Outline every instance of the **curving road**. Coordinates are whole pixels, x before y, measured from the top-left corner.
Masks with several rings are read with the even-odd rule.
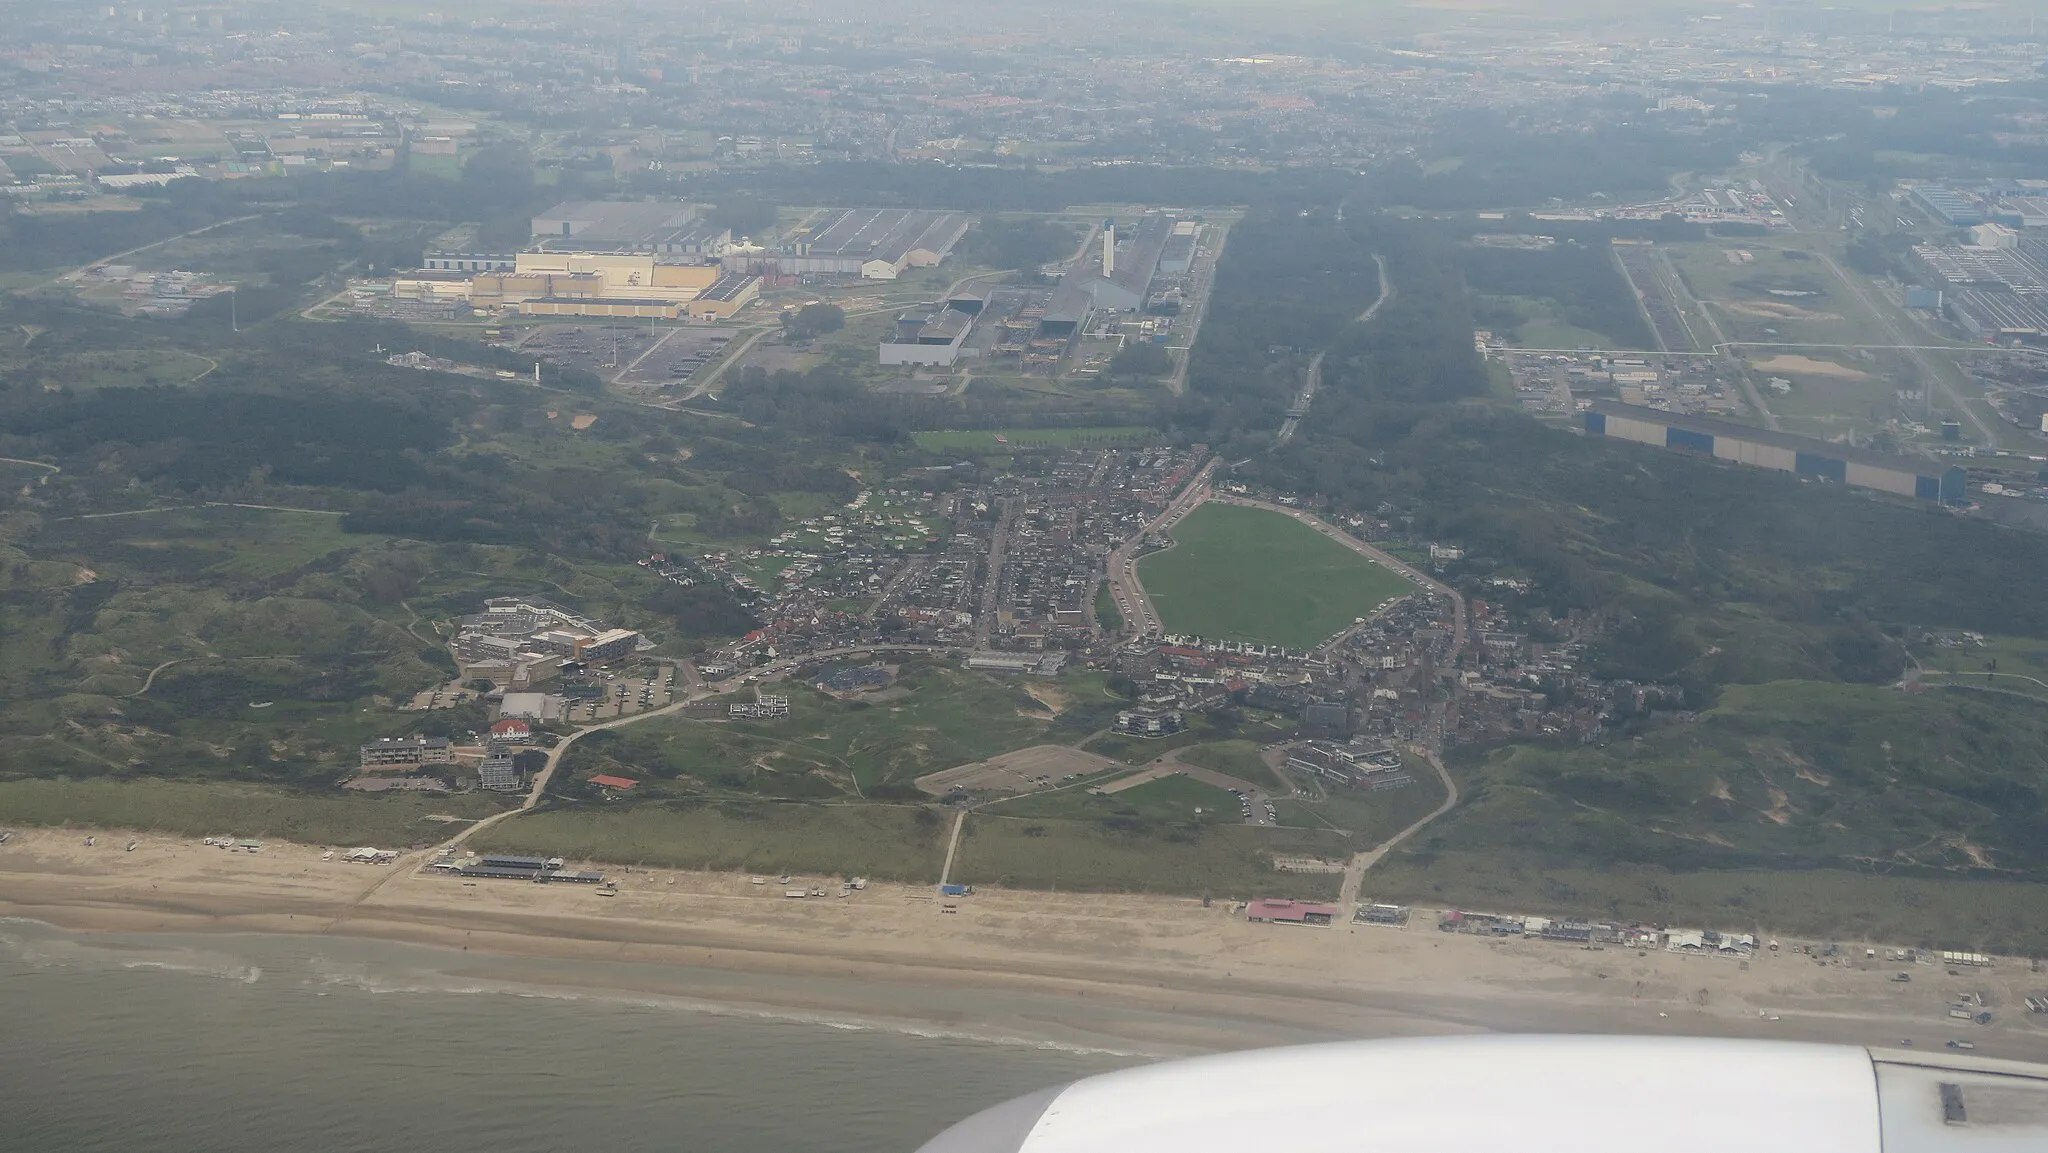
[[[1453,809],[1461,798],[1455,782],[1435,752],[1416,747],[1414,751],[1424,756],[1438,774],[1446,790],[1445,800],[1434,810],[1372,850],[1356,854],[1347,865],[1340,894],[1340,908],[1347,908],[1357,901],[1365,873],[1401,843],[1417,834],[1427,826]]]
[[[1224,495],[1208,498],[1219,503],[1258,508],[1288,516],[1332,539],[1352,551],[1376,562],[1417,584],[1451,600],[1454,610],[1454,629],[1451,648],[1445,664],[1453,665],[1465,646],[1467,635],[1467,606],[1461,594],[1396,557],[1365,542],[1309,513],[1252,498]],[[1340,643],[1362,626],[1354,625],[1319,645],[1318,650],[1326,650]]]
[[[1322,366],[1328,350],[1318,352],[1311,362],[1305,375],[1303,389],[1291,411],[1303,414],[1289,416],[1282,425],[1273,447],[1277,448],[1285,445],[1291,440],[1312,402],[1321,382]],[[1353,320],[1352,325],[1369,323],[1393,293],[1383,257],[1375,253],[1374,258],[1378,272],[1379,293],[1375,301]]]
[[[1202,467],[1165,510],[1128,539],[1111,554],[1107,562],[1108,582],[1122,618],[1124,634],[1134,638],[1156,637],[1163,634],[1158,614],[1139,580],[1136,569],[1137,551],[1147,535],[1169,527],[1210,497],[1210,481],[1218,462],[1212,459]]]
[[[550,750],[547,763],[537,775],[520,807],[476,822],[429,852],[437,854],[443,849],[453,849],[484,829],[532,810],[537,806],[570,747],[584,736],[675,713],[692,703],[718,695],[735,687],[731,678],[713,685],[701,682],[692,663],[685,661],[676,666],[683,675],[686,692],[666,706],[579,728],[568,734]],[[785,673],[803,664],[859,653],[900,652],[949,652],[949,647],[921,645],[863,645],[809,653],[748,671],[742,683],[749,683]]]
[[[1353,551],[1450,600],[1453,606],[1453,637],[1445,665],[1454,666],[1465,646],[1468,634],[1467,604],[1461,594],[1403,561],[1306,512],[1247,497],[1212,494],[1207,483],[1209,472],[1207,467],[1174,505],[1147,529],[1168,524],[1207,501],[1262,509],[1291,517]],[[1341,909],[1356,901],[1366,872],[1395,848],[1456,807],[1461,797],[1457,785],[1432,747],[1417,745],[1411,750],[1427,759],[1445,787],[1445,800],[1434,810],[1373,849],[1356,854],[1347,865],[1341,892]],[[1128,602],[1145,614],[1142,620],[1157,633],[1157,618],[1126,555],[1131,543],[1111,557],[1112,579],[1124,579]],[[1318,647],[1325,652],[1345,640],[1362,625],[1354,625]],[[1428,737],[1431,745],[1439,744],[1443,735],[1441,713]]]

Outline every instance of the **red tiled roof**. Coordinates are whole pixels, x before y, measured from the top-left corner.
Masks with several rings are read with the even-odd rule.
[[[590,778],[591,783],[601,787],[622,790],[628,790],[636,787],[637,781],[615,776],[605,775],[597,775]]]
[[[492,734],[530,733],[531,729],[529,724],[523,720],[512,718],[505,718],[494,723],[491,727]]]

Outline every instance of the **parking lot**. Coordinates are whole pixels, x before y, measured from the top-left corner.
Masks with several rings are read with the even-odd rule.
[[[635,391],[656,392],[687,385],[696,374],[717,361],[737,333],[730,328],[664,327],[658,342],[643,348],[644,360],[639,352],[621,362],[621,368],[615,382],[624,388]]]
[[[644,324],[594,322],[587,324],[538,326],[517,344],[518,349],[559,367],[589,372],[610,381],[622,366],[630,364],[662,340],[667,331]]]
[[[639,712],[665,707],[673,702],[675,673],[672,666],[665,666],[650,674],[623,675],[608,678],[603,682],[604,696],[596,698],[570,700],[565,707],[565,719],[575,723],[588,723],[632,715]]]

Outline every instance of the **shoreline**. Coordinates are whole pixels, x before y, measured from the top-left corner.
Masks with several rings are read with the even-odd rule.
[[[462,974],[604,995],[676,997],[712,1005],[908,1025],[1143,1056],[1166,1056],[1326,1039],[1498,1031],[1681,1033],[1894,1045],[1907,1036],[1923,1046],[1965,1036],[1985,1055],[2048,1059],[2048,1029],[2020,1003],[2048,980],[2015,963],[1949,977],[1940,966],[1915,966],[1912,984],[1890,980],[1898,965],[1862,959],[1860,946],[1839,965],[1765,952],[1747,962],[1435,932],[1434,926],[1309,928],[1254,924],[1193,899],[991,891],[958,900],[958,914],[943,914],[928,888],[877,884],[849,896],[791,900],[746,876],[638,869],[617,875],[619,895],[601,898],[592,887],[422,875],[415,856],[385,867],[320,860],[320,849],[272,842],[259,854],[229,853],[190,841],[148,837],[130,854],[120,833],[85,848],[82,831],[30,830],[0,848],[0,913],[90,934],[272,934],[373,939],[447,950]],[[1948,1021],[1944,1000],[1966,990],[1986,995],[1998,1014],[1990,1027]],[[560,962],[541,977],[525,961]]]

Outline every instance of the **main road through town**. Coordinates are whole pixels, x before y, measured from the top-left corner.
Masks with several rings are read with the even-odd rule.
[[[1108,559],[1108,582],[1123,622],[1124,634],[1134,639],[1153,638],[1163,634],[1157,613],[1138,578],[1136,568],[1137,554],[1147,536],[1170,527],[1210,497],[1210,483],[1218,462],[1213,459],[1204,465],[1162,512],[1116,549]]]

